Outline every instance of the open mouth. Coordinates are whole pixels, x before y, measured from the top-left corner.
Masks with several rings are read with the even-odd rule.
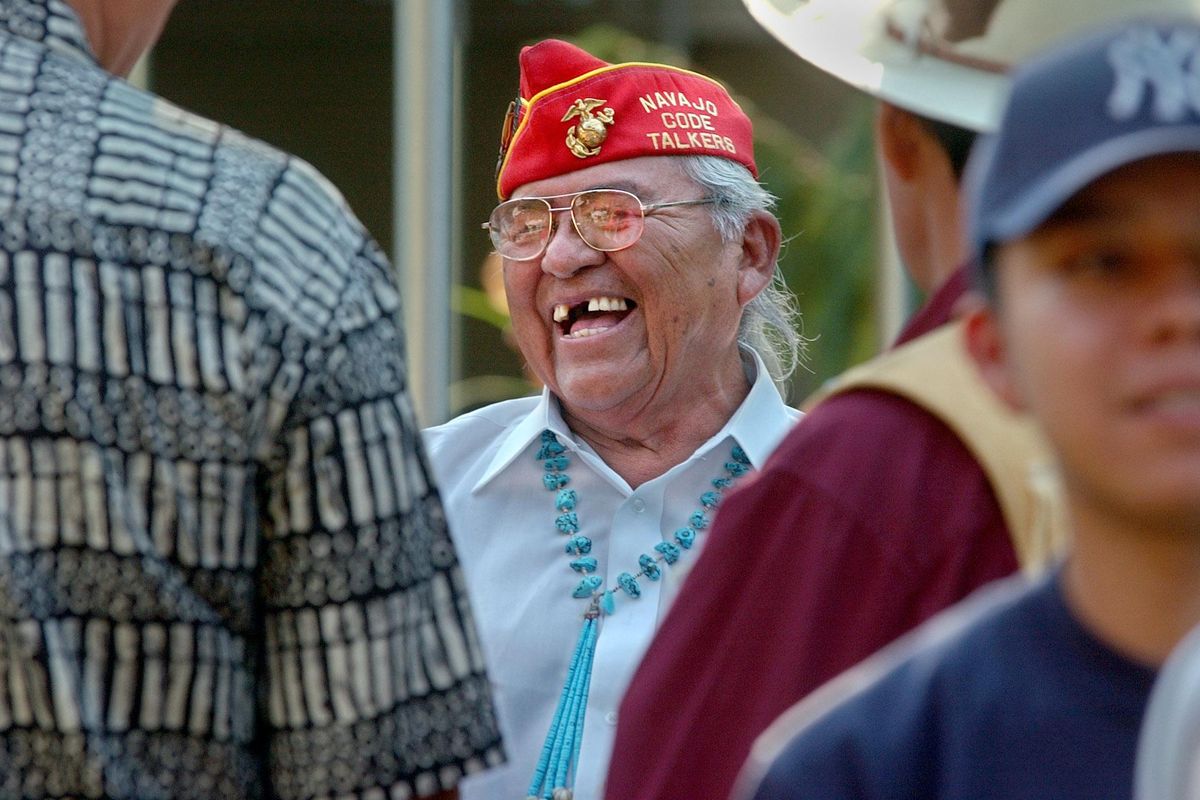
[[[559,304],[554,307],[553,318],[564,339],[582,338],[603,332],[619,324],[631,311],[637,307],[635,302],[626,298],[611,296],[597,296],[573,305]]]

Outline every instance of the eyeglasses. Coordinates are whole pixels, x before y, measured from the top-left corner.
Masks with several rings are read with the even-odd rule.
[[[714,203],[719,199],[714,197],[645,205],[633,193],[615,189],[595,189],[576,193],[553,196],[549,198],[531,197],[512,199],[499,204],[493,211],[488,222],[481,226],[488,231],[495,250],[505,258],[516,261],[531,260],[544,254],[554,229],[554,213],[569,210],[574,227],[582,240],[593,249],[606,252],[622,250],[635,244],[643,233],[645,215],[664,208]],[[550,199],[570,198],[569,205],[560,207],[551,206]]]

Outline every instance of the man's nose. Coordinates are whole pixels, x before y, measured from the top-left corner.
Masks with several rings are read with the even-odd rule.
[[[545,272],[559,278],[567,278],[586,267],[598,265],[605,260],[606,254],[588,245],[580,236],[571,218],[568,210],[554,211],[554,221],[546,249],[542,256],[541,267]]]

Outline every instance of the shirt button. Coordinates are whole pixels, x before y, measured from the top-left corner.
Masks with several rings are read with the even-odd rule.
[[[633,510],[637,513],[642,513],[645,509],[645,502],[639,497],[635,497],[632,501],[631,506]]]
[[[604,718],[607,724],[614,726],[617,724],[617,712],[611,711],[606,713]]]

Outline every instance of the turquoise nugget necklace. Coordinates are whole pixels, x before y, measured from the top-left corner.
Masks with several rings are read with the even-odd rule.
[[[687,526],[674,531],[673,542],[663,541],[654,546],[655,555],[645,553],[639,556],[637,573],[623,572],[617,575],[616,587],[605,589],[603,578],[594,574],[598,568],[597,559],[591,556],[592,540],[581,534],[576,509],[579,499],[575,490],[568,487],[567,469],[570,460],[565,448],[550,430],[542,431],[537,458],[544,464],[543,485],[556,495],[556,530],[567,537],[565,547],[571,569],[584,576],[571,594],[574,598],[591,599],[584,614],[584,623],[568,669],[566,679],[529,788],[527,800],[571,800],[581,745],[600,616],[615,614],[617,591],[634,600],[641,595],[639,579],[658,581],[662,574],[662,566],[675,563],[684,551],[693,547],[697,533],[709,525],[708,514],[717,507],[725,490],[750,469],[750,461],[740,446],[734,445],[730,460],[724,464],[725,475],[712,480],[713,490],[704,492],[700,498],[700,508],[689,516]]]

